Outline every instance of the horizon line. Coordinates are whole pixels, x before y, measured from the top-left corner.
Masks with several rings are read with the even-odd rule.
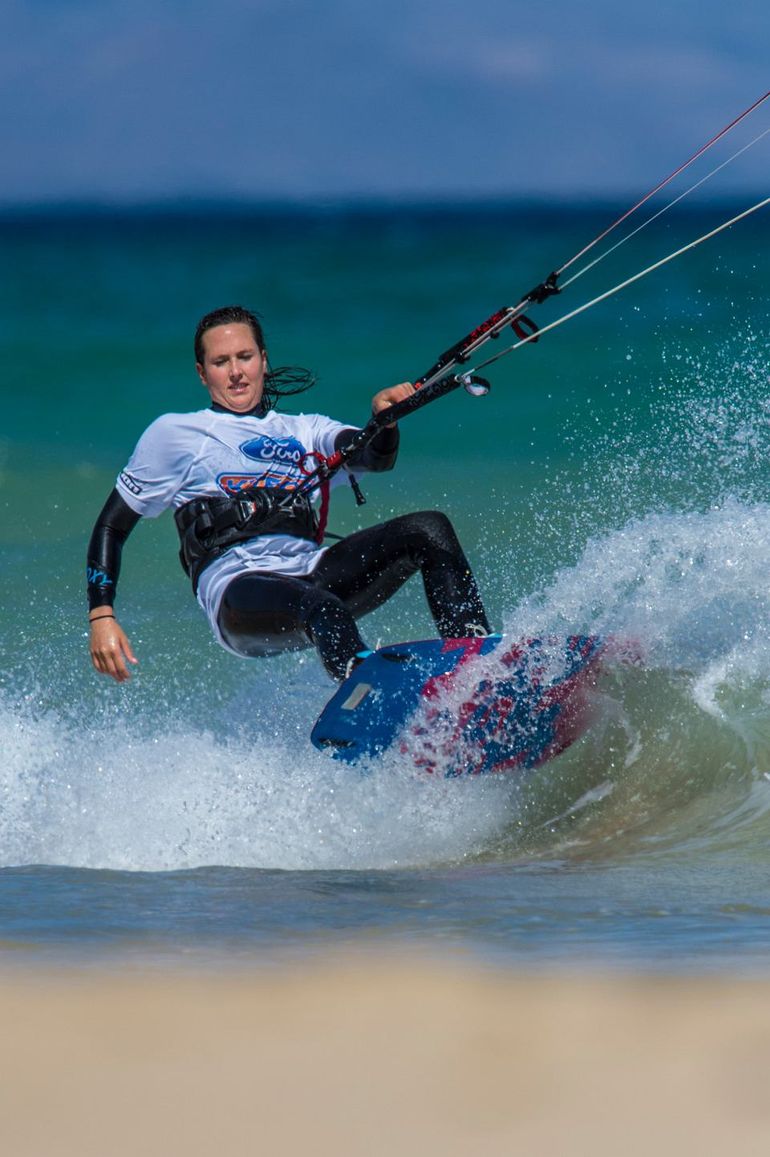
[[[130,216],[156,216],[179,217],[208,216],[217,213],[227,216],[331,216],[345,213],[366,215],[431,212],[460,213],[484,210],[501,212],[532,211],[594,210],[625,204],[631,195],[614,194],[499,194],[399,196],[391,195],[344,195],[309,198],[285,197],[232,197],[181,196],[125,199],[93,197],[0,201],[0,221],[85,216],[117,217]],[[741,204],[752,199],[756,192],[743,191],[671,206],[681,211],[710,211],[721,206]]]

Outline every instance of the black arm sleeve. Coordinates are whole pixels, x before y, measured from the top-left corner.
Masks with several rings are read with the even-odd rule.
[[[113,605],[119,576],[123,544],[141,517],[130,508],[117,491],[113,489],[99,516],[92,532],[87,554],[87,585],[89,610],[96,607]]]
[[[346,464],[349,468],[373,472],[380,472],[392,469],[397,457],[400,437],[398,426],[382,428],[366,446],[353,454]],[[345,447],[359,431],[349,428],[339,432],[335,440],[335,449],[339,450]]]

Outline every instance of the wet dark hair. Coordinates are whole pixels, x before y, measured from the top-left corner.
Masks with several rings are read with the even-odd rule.
[[[266,356],[266,346],[263,329],[257,314],[239,305],[231,305],[215,309],[202,317],[196,328],[194,340],[194,348],[196,363],[203,364],[204,360],[203,336],[209,330],[218,326],[232,324],[247,324],[251,330],[260,352]],[[316,382],[316,376],[310,371],[301,367],[291,366],[272,368],[266,357],[267,370],[264,381],[264,387],[260,409],[262,413],[276,408],[279,398],[300,393],[311,388]]]

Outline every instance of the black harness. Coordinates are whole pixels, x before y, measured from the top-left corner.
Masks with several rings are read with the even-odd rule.
[[[185,571],[191,579],[196,593],[200,576],[205,567],[237,544],[264,534],[286,534],[314,541],[318,541],[318,521],[308,496],[277,488],[259,488],[247,489],[232,497],[214,496],[194,499],[177,509],[174,516],[180,538],[180,560]]]

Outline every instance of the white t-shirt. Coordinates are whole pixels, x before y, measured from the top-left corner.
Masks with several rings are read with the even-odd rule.
[[[115,486],[131,510],[144,517],[156,517],[171,506],[175,509],[197,497],[232,495],[247,487],[264,486],[294,489],[316,465],[313,454],[332,455],[336,436],[349,427],[321,415],[286,415],[271,411],[262,418],[206,409],[190,413],[162,415],[145,430]],[[196,595],[220,643],[227,647],[216,625],[220,603],[229,580],[248,569],[293,575],[306,575],[313,570],[325,550],[309,540],[283,534],[268,534],[233,547],[203,570]],[[342,480],[339,473],[332,478],[332,485]]]

